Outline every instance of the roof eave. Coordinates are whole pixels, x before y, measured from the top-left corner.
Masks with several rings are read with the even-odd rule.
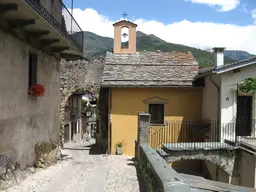
[[[236,63],[232,65],[228,65],[224,67],[217,69],[219,68],[214,69],[213,72],[217,74],[219,74],[227,72],[235,69],[244,67],[249,66],[253,64],[256,64],[256,58],[255,58],[250,62],[243,61],[240,63]]]
[[[215,68],[209,71],[198,74],[195,78],[196,79],[205,77],[209,75],[216,74],[220,74],[231,71],[232,70],[233,70],[244,67],[254,64],[256,64],[256,57],[254,57],[249,59],[243,60],[229,65],[218,67],[220,68],[216,67]],[[248,62],[249,61],[251,62]]]
[[[210,71],[199,74],[197,76],[196,75],[194,79],[198,79],[203,78],[207,76],[215,74],[216,73],[212,70]]]
[[[116,85],[102,84],[101,87],[104,88],[202,88],[203,86],[186,85]]]

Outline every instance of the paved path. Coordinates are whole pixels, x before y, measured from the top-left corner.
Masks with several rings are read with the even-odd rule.
[[[63,161],[42,171],[37,172],[26,179],[18,185],[7,190],[4,192],[137,192],[141,191],[137,177],[136,170],[132,160],[129,159],[124,156],[111,156],[99,154],[90,154],[94,152],[91,147],[93,143],[87,143],[69,143],[65,145],[65,150],[62,151],[63,157]]]

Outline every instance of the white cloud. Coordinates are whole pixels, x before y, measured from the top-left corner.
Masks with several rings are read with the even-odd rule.
[[[256,8],[252,10],[252,17],[255,21],[254,22],[256,25]]]
[[[137,19],[132,22],[138,24],[137,30],[139,30],[147,34],[153,34],[166,41],[169,42],[191,46],[203,49],[211,48],[217,46],[223,46],[228,49],[243,50],[247,51],[253,54],[256,54],[256,26],[252,25],[245,26],[241,26],[228,24],[205,22],[193,22],[186,20],[176,22],[166,25],[160,22],[153,20],[148,21],[143,19]],[[74,9],[74,16],[76,20],[81,27],[85,31],[90,31],[97,34],[102,36],[113,37],[114,30],[113,29],[113,25],[114,21],[109,20],[108,18],[102,15],[98,14],[95,10],[89,8],[84,10]]]
[[[217,10],[223,12],[227,11],[230,11],[234,9],[239,5],[240,1],[241,0],[186,0],[184,1],[200,4],[205,4],[212,7],[218,6],[221,8],[219,9]]]
[[[250,10],[249,12],[250,8],[247,4],[242,4],[241,7],[240,11],[246,13],[250,13]]]

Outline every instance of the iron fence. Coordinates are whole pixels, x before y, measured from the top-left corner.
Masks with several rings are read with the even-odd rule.
[[[205,148],[209,147],[212,148],[221,148],[220,143],[225,143],[231,145],[239,146],[244,145],[249,145],[256,148],[256,137],[255,120],[252,120],[250,123],[241,121],[240,122],[222,123],[218,121],[189,121],[166,121],[161,124],[151,122],[149,137],[149,142],[152,148],[161,149],[165,145],[171,145],[176,147],[174,148],[194,148],[195,146]]]
[[[47,9],[43,3],[49,2],[45,0],[42,4],[39,0],[24,0],[35,10],[52,25],[69,40],[77,47],[79,51],[83,52],[83,39],[84,39],[82,30],[67,8],[61,0],[52,1],[54,4],[49,8],[52,10]],[[52,8],[55,7],[55,9]]]

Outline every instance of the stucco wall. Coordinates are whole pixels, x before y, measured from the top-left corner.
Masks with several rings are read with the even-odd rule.
[[[130,156],[134,156],[135,142],[137,135],[137,114],[142,111],[146,111],[146,105],[143,100],[156,96],[158,96],[169,101],[169,103],[165,105],[165,120],[201,120],[202,114],[202,97],[201,99],[202,94],[201,89],[185,88],[174,89],[168,88],[112,88],[112,141],[111,152],[115,154],[115,144],[120,141],[124,140],[125,144],[124,149],[125,154]]]
[[[53,15],[56,20],[60,23],[61,23],[62,11],[62,0],[41,0],[41,5],[45,7],[48,12]]]
[[[33,49],[9,35],[5,34],[0,31],[0,58],[1,62],[0,67],[0,154],[6,153],[10,153],[14,154],[16,160],[22,168],[35,163],[35,144],[39,144],[43,141],[58,144],[59,136],[59,92],[60,88],[59,83],[59,60],[53,57],[39,51]],[[44,96],[39,98],[32,98],[28,93],[29,51],[33,51],[38,54],[37,82],[45,86],[46,90]]]
[[[240,185],[243,186],[255,188],[256,187],[255,184],[255,165],[256,161],[255,160],[255,156],[252,155],[246,152],[242,151],[241,152],[240,172]]]
[[[52,1],[52,6],[51,4],[52,8],[51,6],[51,12],[50,12],[59,23],[61,23],[62,15],[62,7],[63,9],[62,4],[62,0],[54,0],[56,1]],[[68,28],[67,30],[69,30]]]
[[[252,65],[247,67],[241,68],[241,72],[235,73],[232,71],[217,75],[212,76],[212,78],[216,83],[216,84],[220,86],[220,104],[221,112],[220,110],[221,134],[221,140],[223,143],[224,139],[233,140],[235,139],[235,127],[237,108],[237,93],[236,91],[237,87],[237,83],[242,81],[249,77],[256,77],[256,65]],[[211,82],[209,77],[205,77],[205,87],[203,90],[203,97],[202,95],[203,100],[202,109],[203,119],[217,120],[217,90]],[[256,97],[254,94],[253,99],[252,118],[256,120]]]
[[[208,76],[205,79],[205,87],[203,88],[202,95],[202,119],[205,120],[217,120],[217,106],[218,98],[217,93],[217,89],[216,87]],[[212,80],[219,86],[220,86],[221,80],[220,76],[214,75],[213,77],[212,75]]]
[[[222,141],[226,138],[231,139],[229,138],[234,139],[235,137],[235,124],[232,126],[227,127],[226,125],[227,123],[236,122],[237,102],[237,94],[236,92],[237,84],[238,83],[244,80],[249,77],[256,77],[256,65],[252,65],[247,67],[241,68],[241,72],[235,73],[232,71],[225,73],[224,72],[221,76],[222,85],[221,83],[221,117],[222,129],[227,131],[223,131],[221,136],[222,140]],[[251,118],[255,119],[256,118],[255,111],[255,96],[254,99],[254,104],[252,109],[253,117]]]

